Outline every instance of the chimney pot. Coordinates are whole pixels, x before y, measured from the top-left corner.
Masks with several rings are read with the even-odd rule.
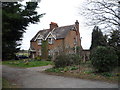
[[[50,25],[50,30],[54,30],[53,29],[58,27],[57,23],[53,22],[51,22]]]

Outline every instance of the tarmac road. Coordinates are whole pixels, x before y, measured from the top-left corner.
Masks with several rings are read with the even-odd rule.
[[[23,68],[17,68],[4,65],[2,67],[2,73],[3,77],[4,77],[13,82],[16,84],[20,85],[23,88],[118,88],[118,85],[116,84],[112,84],[104,82],[96,81],[84,80],[75,78],[65,77],[60,76],[48,75],[44,73],[40,72],[38,72],[38,71],[31,68],[27,69]]]

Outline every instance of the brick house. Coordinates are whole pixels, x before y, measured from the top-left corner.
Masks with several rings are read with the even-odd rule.
[[[52,56],[54,58],[61,53],[64,52],[68,54],[71,54],[76,53],[76,47],[80,47],[81,51],[83,50],[81,44],[81,42],[79,30],[79,23],[77,19],[75,23],[76,24],[64,26],[59,27],[57,24],[57,23],[52,22],[50,23],[50,27],[49,29],[41,30],[31,39],[30,44],[30,54],[32,58],[35,58],[36,56],[40,56],[42,55],[41,51],[42,45],[42,41],[47,41],[48,43],[48,47],[47,52],[48,50],[48,55]]]

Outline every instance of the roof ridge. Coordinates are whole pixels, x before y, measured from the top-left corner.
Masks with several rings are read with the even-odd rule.
[[[58,28],[71,26],[75,25],[74,23],[73,25],[69,25],[57,27]],[[38,32],[47,30],[51,30],[49,29],[41,29],[43,30],[39,30]]]
[[[43,29],[38,31],[38,32],[41,31],[45,31],[50,29]]]
[[[72,25],[60,26],[61,27],[66,27],[76,25],[74,24]],[[59,28],[59,27],[58,26],[58,28]]]

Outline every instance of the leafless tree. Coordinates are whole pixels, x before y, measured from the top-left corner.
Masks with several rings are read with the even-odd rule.
[[[86,20],[86,24],[92,26],[90,25],[95,25],[93,26],[97,25],[103,27],[101,28],[108,31],[109,30],[120,30],[120,0],[87,0],[87,2],[82,6],[82,10],[81,8],[79,14],[80,12],[80,14],[85,16]]]

